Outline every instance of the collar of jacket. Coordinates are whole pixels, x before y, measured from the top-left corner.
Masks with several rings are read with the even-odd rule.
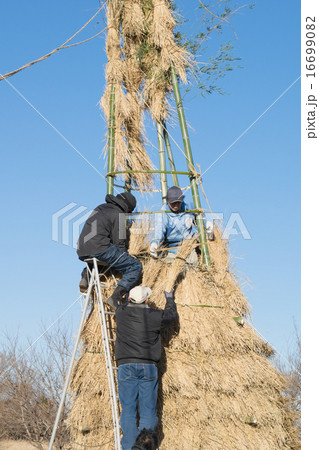
[[[123,212],[128,212],[128,206],[125,201],[118,198],[113,195],[109,194],[107,194],[105,198],[106,203],[119,207]]]
[[[145,304],[146,303],[136,304],[138,303],[129,302],[128,305],[130,307],[148,308],[149,308],[149,305]]]

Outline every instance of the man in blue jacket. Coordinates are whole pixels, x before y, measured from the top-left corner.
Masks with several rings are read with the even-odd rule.
[[[188,206],[184,201],[184,196],[181,189],[176,186],[174,186],[167,190],[166,204],[160,209],[166,212],[168,208],[169,212],[156,214],[154,234],[150,244],[150,254],[154,257],[158,257],[158,250],[160,246],[168,249],[168,258],[173,259],[178,251],[178,247],[182,244],[183,240],[192,238],[198,233],[195,223],[195,217],[193,213],[187,212]],[[209,239],[212,239],[213,231],[213,223],[206,221],[206,231]],[[195,251],[192,254],[191,263],[194,263],[197,258]]]

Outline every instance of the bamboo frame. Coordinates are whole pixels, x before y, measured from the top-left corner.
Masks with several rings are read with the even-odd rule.
[[[171,63],[171,75],[173,88],[178,114],[183,141],[186,156],[187,160],[187,165],[190,172],[194,172],[194,166],[190,142],[188,132],[184,111],[182,102],[176,73],[175,68],[173,63]],[[209,251],[207,243],[206,233],[204,223],[203,216],[201,213],[196,216],[196,220],[198,228],[199,234],[199,238],[202,245],[202,249],[203,261],[205,265],[209,266],[211,265]],[[196,209],[201,209],[201,204],[200,200],[198,187],[196,183],[196,177],[193,175],[189,175],[194,205]]]
[[[109,130],[108,153],[108,172],[112,172],[114,169],[114,159],[115,137],[115,89],[113,83],[111,88],[110,105],[110,111]],[[114,186],[114,176],[107,176],[107,194],[113,194]]]
[[[170,166],[172,172],[175,172],[176,170],[173,155],[171,147],[167,130],[166,125],[166,124],[163,120],[163,132],[164,140],[167,152],[169,162]],[[179,187],[179,185],[178,178],[176,173],[172,173],[173,182],[174,185]]]
[[[106,177],[113,176],[118,174],[131,173],[156,173],[161,174],[159,173],[173,174],[177,174],[191,176],[195,178],[199,177],[199,173],[192,171],[188,172],[184,171],[178,171],[158,170],[133,170],[129,169],[131,170],[112,171],[106,172],[108,173],[104,176]]]
[[[160,175],[161,184],[162,196],[162,201],[163,205],[164,205],[166,201],[167,191],[167,181],[166,166],[166,162],[163,131],[163,124],[159,122],[157,122],[157,132],[159,151],[159,164],[161,172]]]

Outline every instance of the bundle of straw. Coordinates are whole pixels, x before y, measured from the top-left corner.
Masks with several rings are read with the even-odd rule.
[[[143,76],[138,60],[137,55],[143,34],[144,24],[143,10],[139,1],[129,0],[125,2],[109,2],[107,12],[108,30],[106,44],[106,51],[108,58],[108,63],[106,69],[106,79],[107,85],[101,101],[101,106],[104,112],[108,125],[114,118],[115,136],[114,166],[116,171],[135,170],[131,177],[132,182],[141,189],[152,187],[153,179],[151,174],[138,172],[152,169],[153,165],[145,149],[143,129],[142,110],[139,91]],[[115,92],[115,109],[114,114],[110,108],[112,87]],[[107,152],[110,138],[107,136],[105,155]],[[125,182],[129,180],[129,175],[124,175]]]
[[[173,63],[176,71],[183,82],[187,83],[186,72],[186,68],[192,64],[192,57],[186,50],[175,42],[174,32],[174,28],[176,24],[170,4],[167,0],[152,0],[153,7],[148,29],[148,45],[150,49],[145,56],[144,64],[145,64],[147,75],[144,88],[145,104],[147,108],[150,112],[154,121],[160,122],[169,118],[171,110],[168,97],[172,90],[171,80],[170,76],[171,64]]]

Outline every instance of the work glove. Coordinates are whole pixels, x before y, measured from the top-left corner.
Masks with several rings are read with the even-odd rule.
[[[172,299],[173,301],[174,299],[174,290],[173,288],[170,292],[166,292],[164,289],[164,294],[166,298],[166,300]]]
[[[191,217],[187,217],[185,220],[185,226],[188,230],[189,229],[192,227],[193,223],[193,219]]]
[[[158,244],[155,242],[153,242],[150,246],[150,255],[154,257],[155,258],[157,258],[158,255],[157,254]]]
[[[207,221],[206,224],[206,229],[207,237],[209,240],[213,240],[214,238],[214,227],[213,222]]]

